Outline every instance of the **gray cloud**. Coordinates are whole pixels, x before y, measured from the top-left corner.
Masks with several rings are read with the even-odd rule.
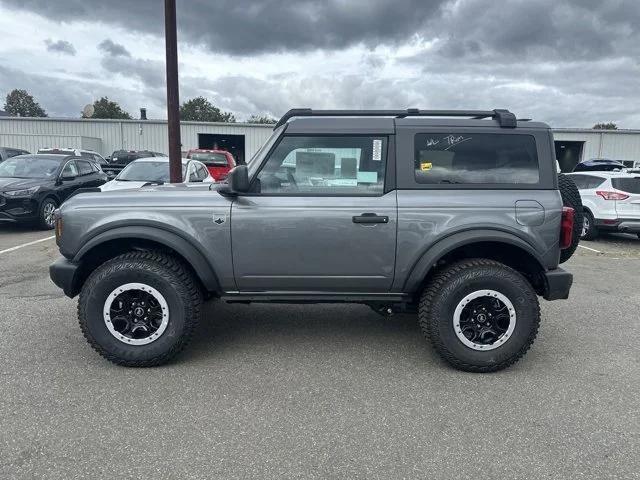
[[[281,66],[283,74],[257,78],[251,75],[228,75],[215,79],[190,77],[188,71],[181,69],[181,99],[204,95],[242,119],[256,112],[277,116],[293,106],[345,108],[397,108],[413,106],[424,108],[510,108],[522,117],[530,117],[559,126],[590,126],[600,120],[612,120],[627,128],[640,126],[638,79],[640,75],[637,46],[640,42],[640,2],[633,0],[507,0],[493,3],[482,0],[393,1],[379,0],[302,0],[295,2],[234,0],[192,0],[178,4],[179,41],[217,52],[253,58],[263,54],[323,50],[330,60],[331,54],[358,45],[351,68],[341,74],[322,74],[322,68],[310,73],[292,63]],[[32,11],[53,20],[99,21],[142,34],[163,35],[162,2],[151,0],[99,2],[95,0],[0,0],[1,5]],[[164,68],[162,62],[133,57],[124,46],[108,39],[100,43],[100,64],[107,72],[135,80],[122,95],[124,104],[145,105],[164,114]],[[84,83],[77,89],[97,87]],[[417,44],[424,48],[416,53]]]
[[[45,43],[47,47],[47,51],[60,53],[67,54],[72,56],[76,56],[76,50],[74,46],[70,42],[62,40],[54,41],[50,39],[46,39]]]
[[[131,55],[130,53],[123,45],[116,43],[109,39],[105,39],[98,45],[98,49],[103,52],[113,57],[123,56],[124,57],[130,57]]]
[[[397,2],[385,0],[326,0],[322,2],[311,0],[284,1],[280,0],[218,0],[214,2],[207,0],[192,0],[182,3],[178,2],[178,19],[181,41],[204,45],[211,51],[242,55],[273,51],[327,49],[343,48],[356,43],[374,44],[402,41],[421,31],[428,19],[439,16],[439,9],[447,0],[403,0],[400,6]],[[156,0],[112,0],[108,2],[96,0],[59,0],[52,2],[45,0],[2,0],[5,5],[38,13],[50,19],[68,22],[70,18],[86,21],[99,21],[121,26],[127,29],[159,35],[163,34],[163,3]]]

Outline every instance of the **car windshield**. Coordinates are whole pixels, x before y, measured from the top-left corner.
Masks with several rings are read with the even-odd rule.
[[[0,163],[0,177],[21,178],[51,178],[55,176],[60,164],[60,160],[48,158],[41,158],[33,156],[25,156],[21,157],[13,157]]]
[[[218,166],[227,166],[228,164],[227,159],[225,155],[221,153],[207,152],[193,152],[190,156],[191,159],[197,160],[202,162],[206,164]]]
[[[138,162],[134,161],[124,168],[116,178],[116,180],[121,181],[165,182],[169,182],[169,162],[165,161],[142,161]],[[185,177],[185,166],[183,163],[182,168],[182,176]]]

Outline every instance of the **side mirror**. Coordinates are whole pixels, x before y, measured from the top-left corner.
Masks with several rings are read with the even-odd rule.
[[[232,169],[227,176],[228,187],[225,192],[231,194],[236,194],[245,193],[249,191],[250,186],[248,174],[248,169],[246,165],[240,165]]]

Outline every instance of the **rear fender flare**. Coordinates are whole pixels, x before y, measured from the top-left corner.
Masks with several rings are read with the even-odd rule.
[[[424,280],[436,263],[447,254],[458,248],[477,243],[486,242],[505,243],[520,248],[537,260],[540,270],[545,271],[541,257],[530,244],[513,233],[497,230],[474,230],[476,229],[454,233],[438,241],[424,252],[414,265],[405,283],[403,290],[405,292],[416,292],[421,286]]]

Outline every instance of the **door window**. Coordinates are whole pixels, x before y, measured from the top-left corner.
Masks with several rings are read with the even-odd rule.
[[[203,180],[207,178],[208,174],[208,172],[206,168],[203,164],[199,163],[196,163],[196,169],[197,175],[199,180]]]
[[[333,195],[337,194],[368,195],[381,195],[384,189],[387,143],[386,137],[374,136],[291,136],[284,137],[275,149],[258,175],[252,187],[254,192],[266,194],[311,195]]]
[[[78,164],[79,175],[83,176],[86,175],[93,173],[93,170],[89,162],[80,160],[75,162]]]
[[[69,161],[65,166],[63,170],[62,175],[64,177],[74,177],[78,176],[78,170],[75,161]]]

